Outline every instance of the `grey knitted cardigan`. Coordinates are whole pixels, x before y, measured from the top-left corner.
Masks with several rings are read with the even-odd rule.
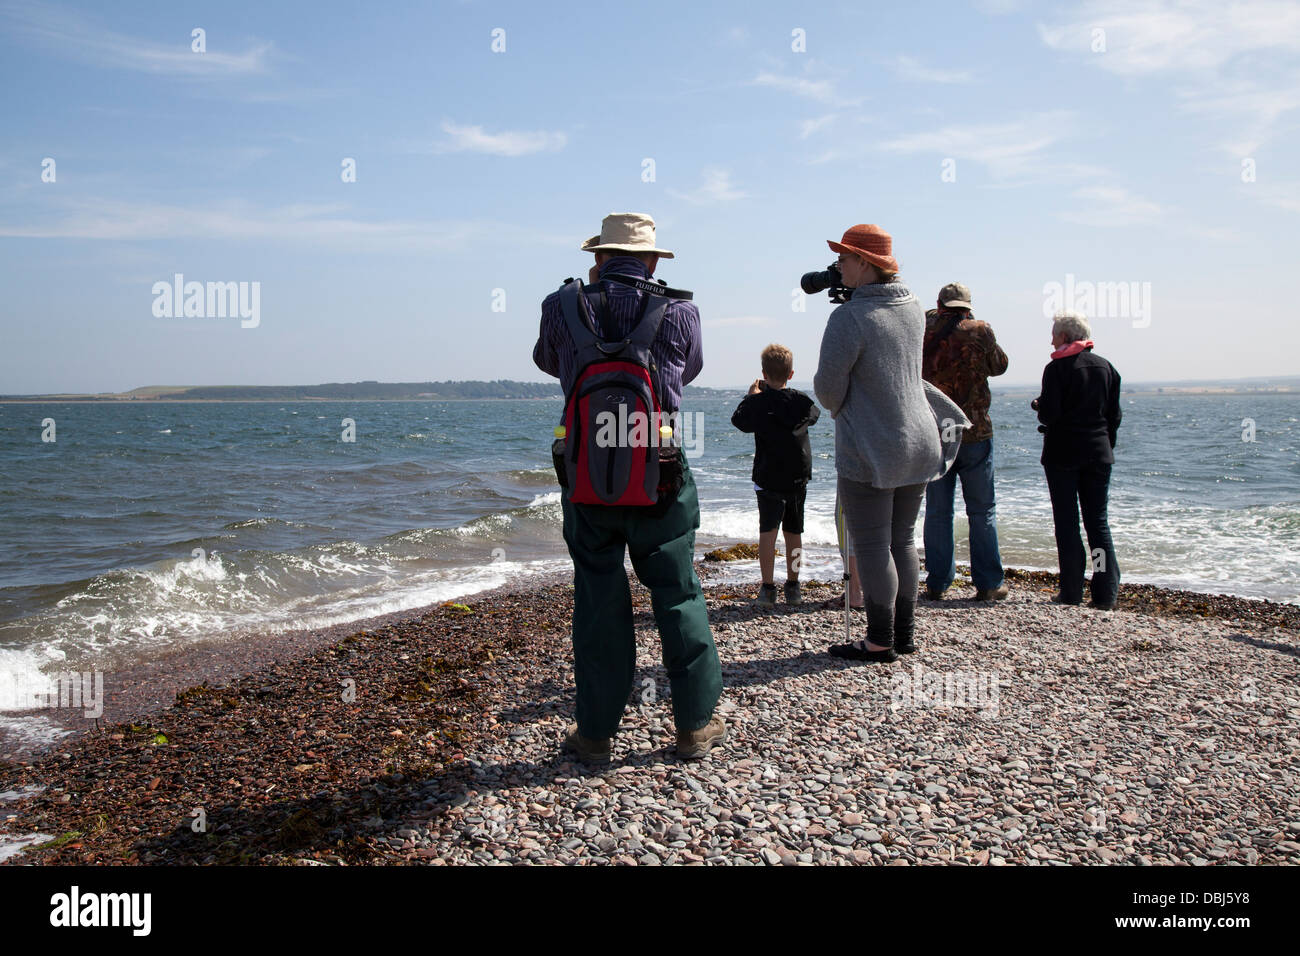
[[[922,353],[926,319],[918,300],[897,277],[889,282],[858,286],[849,301],[839,306],[830,316],[822,340],[814,385],[816,397],[835,419],[835,450],[837,473],[842,477],[884,489],[927,482],[944,474],[951,466],[960,447],[962,431],[971,424],[958,406],[922,378]]]

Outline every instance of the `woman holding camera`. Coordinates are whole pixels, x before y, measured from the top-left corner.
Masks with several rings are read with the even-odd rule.
[[[922,380],[922,352],[926,318],[919,301],[898,278],[890,235],[876,225],[855,225],[844,233],[841,242],[829,241],[845,286],[854,290],[851,297],[831,314],[822,340],[814,387],[816,396],[836,422],[835,450],[839,498],[843,505],[848,536],[861,581],[868,620],[867,640],[832,646],[832,655],[860,661],[887,662],[914,650],[914,613],[918,595],[919,562],[914,540],[915,526],[927,482],[943,474],[956,456],[964,428],[970,424],[957,405]]]
[[[1109,362],[1093,352],[1090,328],[1084,315],[1064,311],[1053,318],[1051,362],[1044,369],[1040,396],[1032,402],[1044,434],[1042,458],[1052,504],[1061,588],[1055,602],[1077,605],[1083,601],[1085,555],[1079,531],[1080,509],[1092,556],[1091,607],[1108,610],[1116,606],[1120,573],[1108,524],[1107,501],[1117,433],[1121,419],[1119,374]]]

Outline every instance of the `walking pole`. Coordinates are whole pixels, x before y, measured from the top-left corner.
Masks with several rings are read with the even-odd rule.
[[[851,607],[850,602],[851,580],[850,566],[851,548],[851,540],[847,530],[847,526],[838,496],[837,496],[835,518],[843,564],[844,598],[844,617],[845,644],[851,643]]]

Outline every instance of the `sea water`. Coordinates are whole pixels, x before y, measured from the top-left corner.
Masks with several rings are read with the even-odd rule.
[[[119,668],[194,644],[338,623],[415,608],[571,567],[562,537],[559,492],[549,461],[553,426],[561,419],[560,400],[440,402],[56,403],[0,405],[0,681],[0,712],[54,671]],[[1150,392],[1126,395],[1111,487],[1110,518],[1123,580],[1300,603],[1300,395],[1175,395]],[[1000,546],[1006,566],[1056,569],[1056,551],[1030,391],[996,392],[992,409]],[[729,425],[738,392],[690,397],[683,405],[696,427],[690,462],[702,504],[697,550],[757,540],[757,514],[750,476],[754,440]],[[825,414],[811,430],[813,462],[804,536],[806,578],[839,578],[834,523],[833,421]],[[723,579],[757,583],[756,561],[727,566]],[[960,497],[956,507],[959,562],[968,557]]]

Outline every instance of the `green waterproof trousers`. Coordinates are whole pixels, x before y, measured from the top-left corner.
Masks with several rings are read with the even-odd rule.
[[[662,658],[670,683],[675,724],[678,732],[699,730],[709,722],[721,693],[721,668],[708,621],[705,600],[693,565],[695,532],[700,522],[698,495],[688,466],[683,458],[684,483],[675,501],[658,517],[648,508],[572,504],[567,491],[562,494],[563,532],[574,563],[574,601],[573,636],[576,688],[576,720],[581,736],[597,739],[614,737],[634,686],[636,649],[630,588],[624,565],[625,548],[638,578],[649,590],[662,648]]]

